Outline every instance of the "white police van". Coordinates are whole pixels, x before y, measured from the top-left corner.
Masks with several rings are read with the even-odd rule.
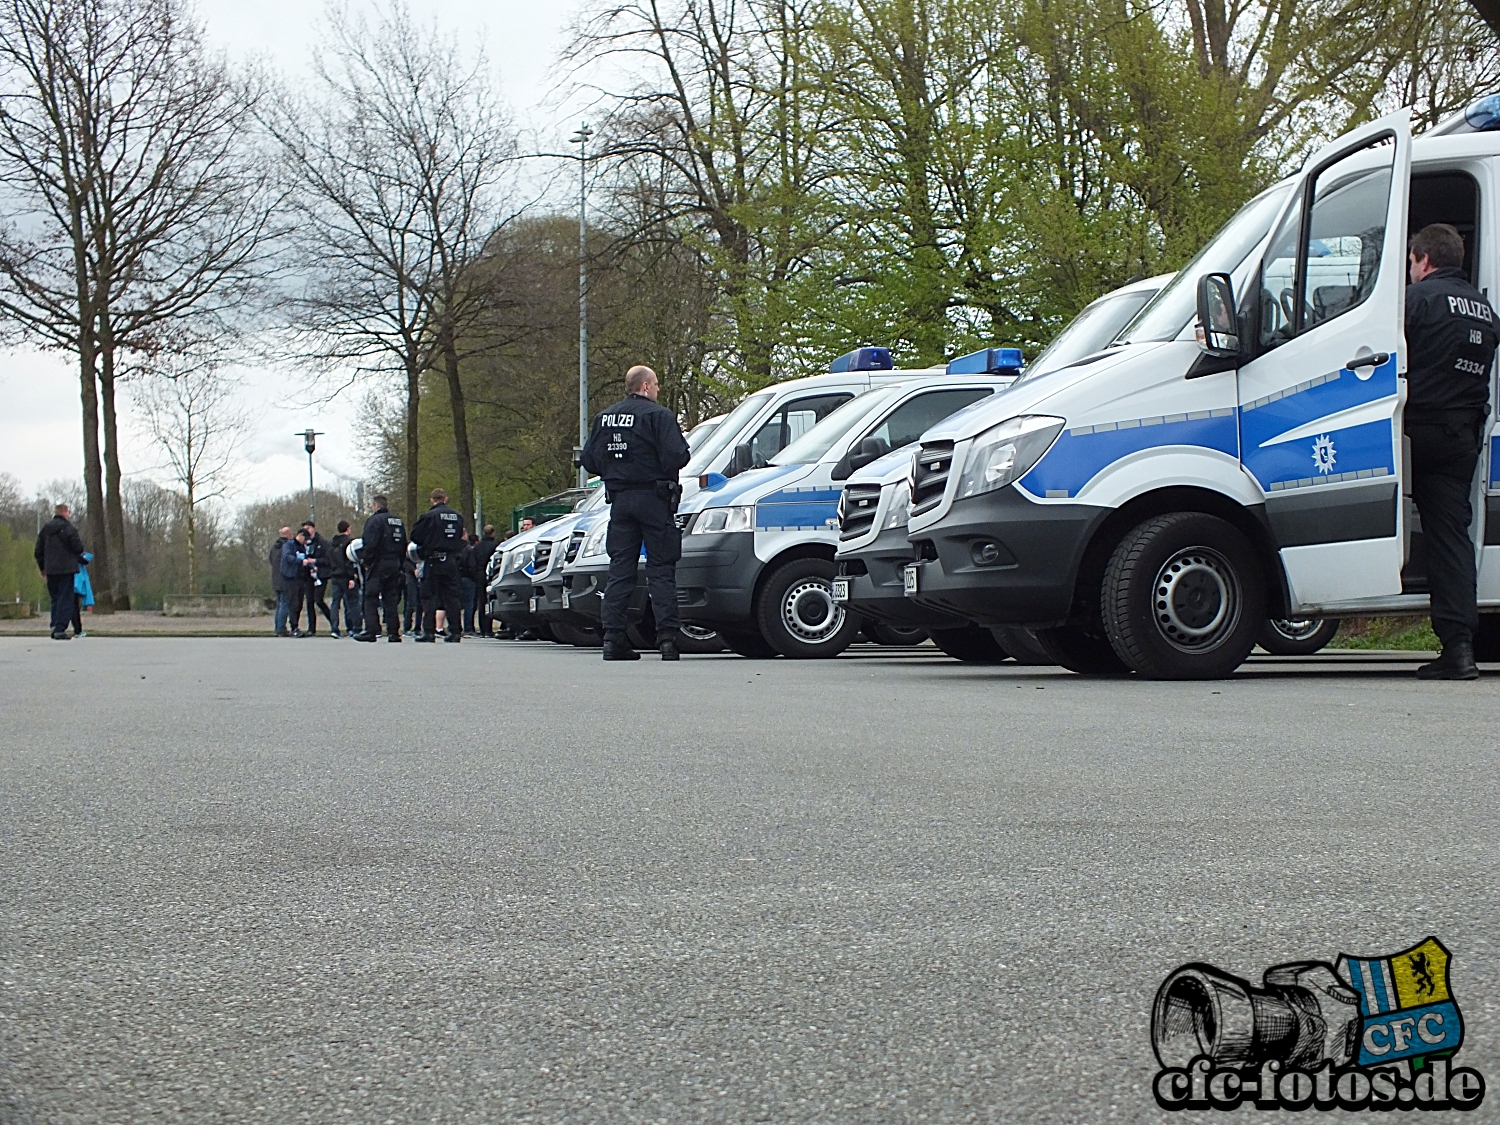
[[[835,411],[771,458],[769,465],[733,478],[706,476],[703,490],[682,506],[683,554],[676,573],[682,620],[717,630],[730,649],[745,656],[818,657],[836,655],[851,642],[863,623],[857,615],[847,614],[832,600],[833,557],[837,542],[837,505],[844,481],[854,470],[911,441],[934,422],[1009,385],[1022,359],[1017,349],[987,349],[932,372],[902,372],[902,381],[874,388]]]
[[[1405,363],[1403,312],[1409,234],[1432,222],[1453,223],[1466,238],[1468,274],[1482,290],[1500,286],[1500,253],[1491,243],[1500,219],[1500,99],[1489,99],[1413,142],[1406,110],[1383,118],[1328,144],[1296,175],[1250,201],[1134,321],[1111,350],[1019,382],[991,402],[928,430],[913,461],[908,535],[918,559],[904,572],[907,593],[934,608],[985,624],[1035,627],[1064,665],[1083,672],[1131,670],[1161,679],[1228,675],[1247,656],[1265,619],[1423,611],[1428,597],[1401,429]],[[1500,610],[1500,476],[1490,447],[1476,479],[1474,535],[1482,606]],[[1492,617],[1475,649],[1494,638]]]

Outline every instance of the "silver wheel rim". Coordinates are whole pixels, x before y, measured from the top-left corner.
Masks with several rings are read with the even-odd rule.
[[[716,630],[688,624],[679,625],[679,631],[687,638],[699,641],[708,641],[717,637]]]
[[[833,601],[830,584],[826,581],[813,578],[804,578],[794,583],[784,595],[781,605],[781,617],[783,625],[792,636],[801,642],[815,644],[826,640],[837,632],[844,623],[845,611]]]
[[[1203,547],[1194,547],[1175,552],[1160,569],[1152,588],[1153,619],[1161,636],[1177,650],[1188,653],[1203,653],[1217,647],[1235,628],[1239,621],[1241,600],[1238,582],[1233,569],[1219,553]]]
[[[1271,624],[1273,629],[1283,637],[1290,641],[1304,641],[1309,639],[1322,628],[1324,623],[1322,619],[1272,619]]]

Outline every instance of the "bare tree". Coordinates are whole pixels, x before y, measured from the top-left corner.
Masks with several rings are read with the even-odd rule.
[[[255,91],[233,77],[222,59],[205,51],[200,31],[176,0],[3,0],[0,4],[0,65],[10,81],[0,97],[0,177],[18,205],[0,238],[0,307],[33,339],[78,355],[84,416],[85,475],[89,514],[100,549],[96,566],[102,606],[128,606],[115,381],[133,353],[154,353],[166,333],[218,333],[246,307],[246,297],[263,272],[273,200],[263,162],[245,145]]]
[[[188,592],[198,594],[198,521],[200,505],[223,496],[232,482],[231,467],[239,445],[252,419],[235,400],[237,385],[223,376],[215,363],[174,357],[158,363],[154,376],[141,381],[135,397],[147,430],[164,455],[167,468],[183,491],[188,559]]]
[[[503,176],[515,149],[513,132],[494,95],[483,54],[466,66],[455,39],[416,27],[404,5],[395,1],[373,25],[336,8],[330,11],[331,48],[317,60],[322,95],[312,102],[285,97],[265,119],[285,151],[296,185],[296,205],[301,221],[296,241],[306,286],[292,303],[294,326],[308,341],[312,356],[336,369],[354,368],[355,373],[399,371],[406,383],[406,507],[409,518],[416,514],[421,377],[429,368],[441,371],[451,399],[460,504],[468,521],[473,518],[473,473],[461,370],[465,329],[495,298],[492,273],[473,270],[492,234],[520,211],[508,208]]]

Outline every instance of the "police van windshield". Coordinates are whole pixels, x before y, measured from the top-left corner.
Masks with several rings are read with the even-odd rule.
[[[696,426],[685,436],[690,451],[697,451],[718,427],[722,420],[717,418],[703,421]]]
[[[682,472],[688,476],[700,475],[707,471],[709,465],[723,450],[774,397],[774,391],[765,391],[750,396],[740,402],[722,421],[699,450],[694,451],[692,458]]]
[[[1174,278],[1122,333],[1120,339],[1127,343],[1175,340],[1196,316],[1198,280],[1203,274],[1217,272],[1233,274],[1264,239],[1294,183],[1288,182],[1274,186],[1244,206]]]
[[[901,394],[899,386],[872,389],[855,397],[831,413],[769,460],[771,465],[809,464],[817,462],[845,435],[883,409]]]
[[[1082,358],[1103,350],[1115,341],[1120,332],[1155,294],[1158,290],[1145,288],[1125,293],[1107,295],[1096,300],[1076,316],[1026,369],[1017,382],[1021,382],[1051,370],[1067,366]]]

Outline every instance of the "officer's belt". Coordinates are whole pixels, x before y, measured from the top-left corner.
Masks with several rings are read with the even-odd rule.
[[[659,483],[676,483],[672,481],[640,481],[616,482],[606,480],[605,484],[610,492],[655,490]]]
[[[436,551],[429,554],[424,554],[424,559],[432,561],[446,561],[448,557],[449,552],[443,551]]]

